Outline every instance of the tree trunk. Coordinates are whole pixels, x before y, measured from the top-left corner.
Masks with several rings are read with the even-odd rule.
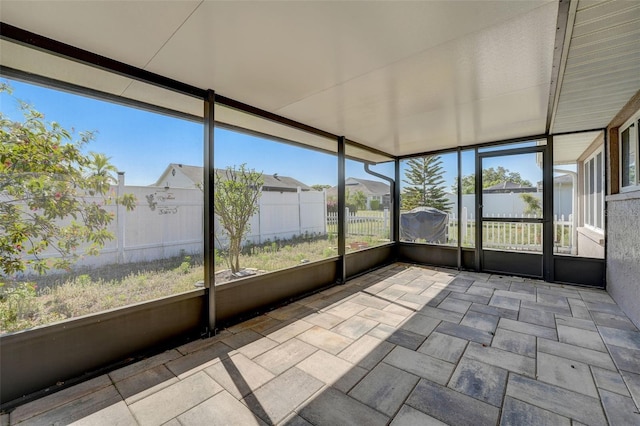
[[[230,250],[231,264],[231,268],[233,273],[237,273],[240,269],[239,264],[240,246],[240,242],[238,238],[233,238],[230,242]]]

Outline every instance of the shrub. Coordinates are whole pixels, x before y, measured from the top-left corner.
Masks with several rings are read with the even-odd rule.
[[[176,271],[180,273],[185,274],[189,273],[189,272],[191,268],[191,257],[189,256],[185,256],[183,261],[176,269]]]
[[[325,248],[323,251],[323,257],[331,257],[336,255],[337,254],[336,250],[333,249],[329,247],[330,248]]]
[[[23,328],[22,324],[27,323],[37,314],[38,306],[35,300],[37,286],[32,283],[20,283],[15,286],[8,287],[5,283],[0,283],[0,330],[4,331],[13,331]]]

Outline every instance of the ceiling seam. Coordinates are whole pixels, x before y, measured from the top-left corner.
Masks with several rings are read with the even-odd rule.
[[[204,0],[200,0],[200,1],[183,21],[177,27],[171,34],[162,44],[156,51],[152,56],[141,68],[146,70],[151,62],[160,52],[182,27],[201,6],[204,2]],[[120,96],[124,96],[124,94],[131,86],[134,82],[136,81],[132,79],[128,85],[124,88],[120,94]]]

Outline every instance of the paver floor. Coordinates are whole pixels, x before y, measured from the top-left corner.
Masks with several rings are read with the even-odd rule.
[[[427,425],[640,425],[640,333],[605,291],[557,285],[514,277],[462,272],[396,263],[222,331],[213,338],[195,341],[21,406],[2,417],[2,424],[173,425]]]

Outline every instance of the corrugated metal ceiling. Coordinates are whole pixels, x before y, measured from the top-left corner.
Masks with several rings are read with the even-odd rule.
[[[601,128],[606,127],[613,118],[640,88],[640,1],[588,1],[580,0],[575,8],[575,22],[573,26],[560,93],[559,100],[551,130],[555,133]]]

